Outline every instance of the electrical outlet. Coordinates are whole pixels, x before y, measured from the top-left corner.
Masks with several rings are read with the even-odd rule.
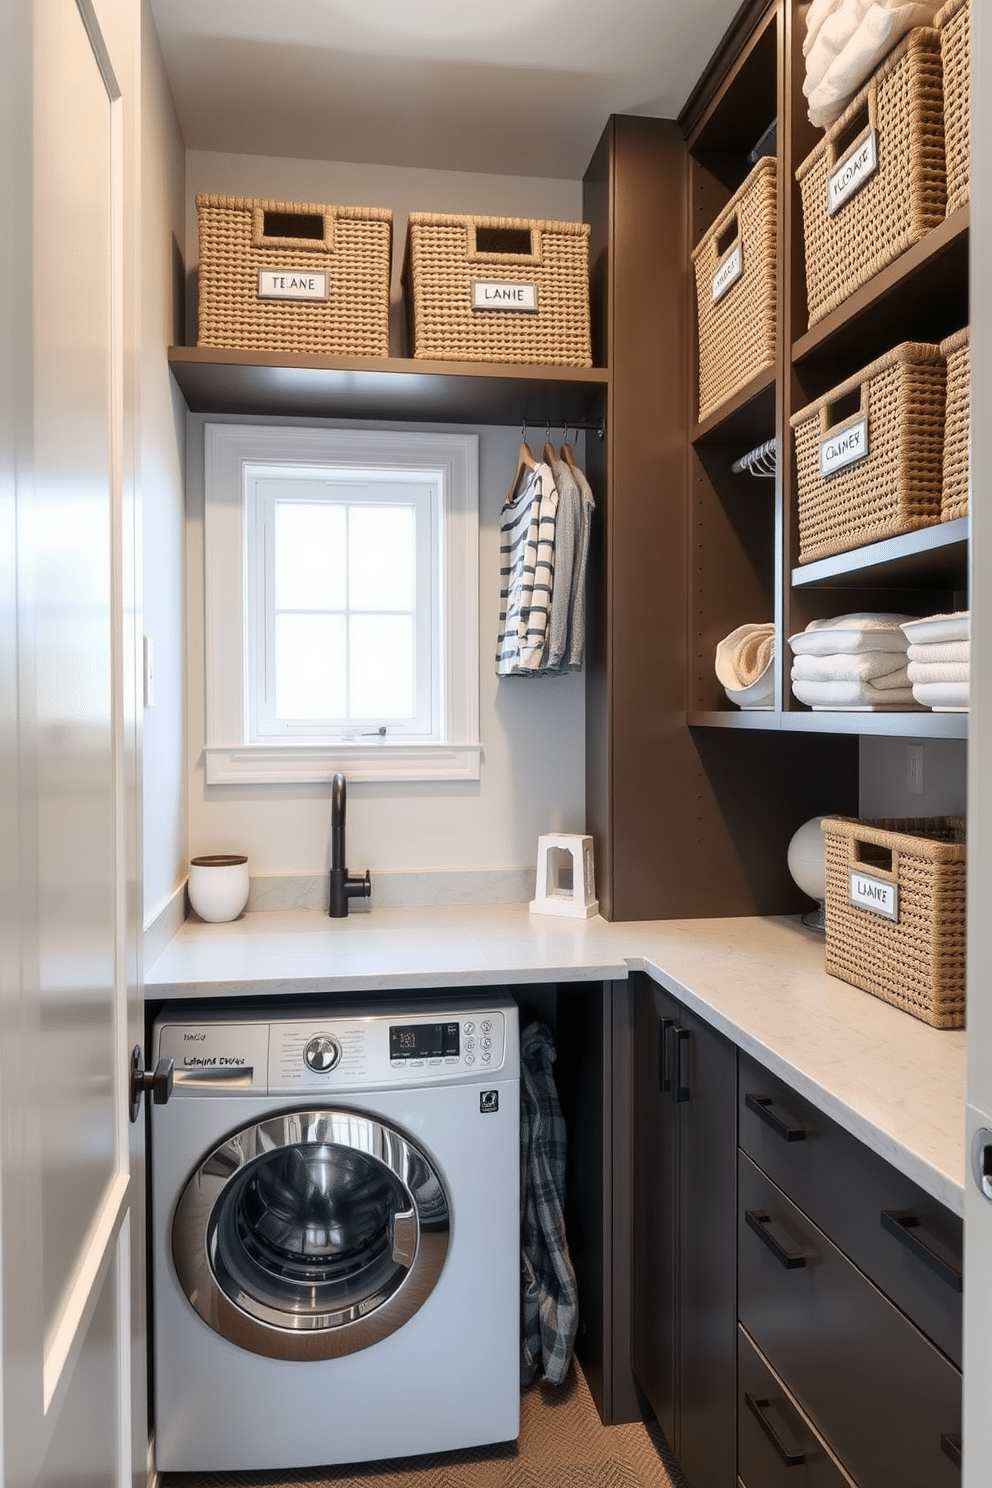
[[[906,763],[906,788],[909,793],[916,794],[922,794],[924,789],[924,746],[920,744],[911,744],[907,746]]]

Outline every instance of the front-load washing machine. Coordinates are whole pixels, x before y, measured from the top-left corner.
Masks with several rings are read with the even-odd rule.
[[[520,1200],[518,1020],[511,998],[477,995],[349,1005],[173,1004],[154,1022],[152,1058],[174,1061],[173,1094],[151,1117],[154,1418],[157,1464],[161,1471],[281,1469],[389,1458],[513,1440],[519,1431]]]

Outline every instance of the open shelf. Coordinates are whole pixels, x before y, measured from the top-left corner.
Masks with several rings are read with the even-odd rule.
[[[194,347],[174,347],[169,350],[169,365],[192,413],[348,418],[518,425],[524,417],[559,423],[601,418],[600,400],[610,381],[606,369],[424,361],[401,358],[339,358]]]
[[[967,588],[969,519],[964,517],[939,523],[794,568],[791,573],[792,588],[812,586],[837,587],[865,586],[907,588],[919,583],[933,589],[963,589]]]
[[[795,341],[792,349],[793,363],[802,364],[808,361],[855,362],[863,366],[903,340],[937,342],[968,322],[968,264],[970,216],[967,206],[955,213],[852,294],[844,303]]]
[[[864,713],[802,710],[783,712],[773,710],[733,711],[692,711],[687,716],[687,723],[692,727],[771,731],[793,733],[832,733],[837,734],[932,738],[966,739],[968,735],[968,713],[919,711]]]
[[[740,446],[738,453],[744,453],[748,448],[769,438],[774,432],[775,410],[775,370],[773,366],[764,369],[704,420],[696,425],[691,435],[693,445],[714,444],[725,446]]]

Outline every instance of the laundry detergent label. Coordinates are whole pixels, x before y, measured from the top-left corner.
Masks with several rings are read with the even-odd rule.
[[[851,465],[866,458],[869,452],[868,427],[867,417],[862,417],[855,422],[833,431],[819,443],[819,472],[821,477],[826,478]]]
[[[838,165],[827,179],[827,207],[829,216],[834,214],[878,171],[877,132],[874,128]]]
[[[308,301],[326,301],[328,297],[328,275],[326,271],[315,271],[307,269],[258,269],[258,298],[263,299],[278,299]]]
[[[884,918],[897,922],[899,918],[898,905],[898,885],[852,869],[849,872],[849,887],[848,898],[849,902]]]
[[[538,309],[538,287],[536,283],[487,280],[475,279],[472,285],[472,310],[497,310],[535,313]]]
[[[711,297],[714,304],[724,296],[743,274],[743,250],[742,243],[739,239],[721,262],[712,278],[711,285]]]

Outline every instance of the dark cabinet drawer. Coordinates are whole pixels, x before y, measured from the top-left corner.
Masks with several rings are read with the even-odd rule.
[[[960,1488],[960,1474],[947,1449],[961,1434],[961,1374],[743,1153],[739,1159],[739,1320],[814,1426],[861,1488]]]
[[[961,1283],[963,1226],[959,1218],[749,1057],[741,1054],[739,1070],[739,1141],[742,1149],[957,1366],[961,1365],[962,1311]]]
[[[850,1488],[850,1480],[838,1466],[806,1417],[754,1347],[744,1330],[738,1329],[738,1479],[749,1488]]]

